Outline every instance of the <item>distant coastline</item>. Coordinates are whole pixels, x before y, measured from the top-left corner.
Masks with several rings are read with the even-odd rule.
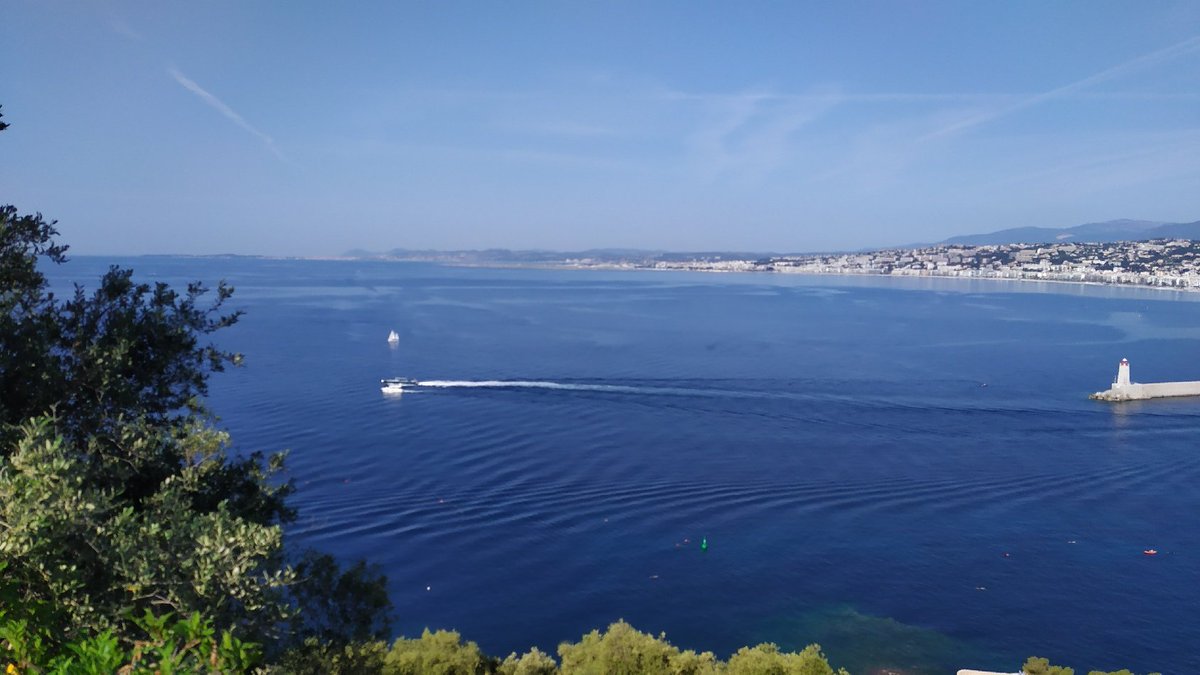
[[[815,275],[986,279],[1102,285],[1192,291],[1200,289],[1200,242],[1187,239],[1164,239],[1132,242],[979,245],[948,244],[857,253],[813,254],[679,253],[599,250],[565,254],[547,251],[415,251],[397,250],[384,254],[357,253],[340,259],[435,263],[465,267],[563,269],[630,271],[643,270],[723,273],[736,272]]]
[[[895,248],[864,252],[785,254],[733,252],[674,252],[621,249],[598,249],[575,252],[494,249],[449,251],[396,249],[383,253],[355,250],[339,256],[201,255],[154,254],[158,257],[291,259],[325,261],[418,262],[468,268],[624,271],[680,271],[714,273],[757,273],[820,276],[918,278],[1025,281],[1192,292],[1200,289],[1200,239],[1160,239],[1098,243],[1002,244],[990,245],[941,244],[910,248]]]
[[[615,248],[563,252],[540,249],[420,250],[398,248],[383,252],[349,250],[343,258],[437,263],[464,267],[731,272],[761,272],[814,275],[928,277],[1011,280],[1154,288],[1190,291],[1200,287],[1200,221],[1171,223],[1162,221],[1119,219],[1061,228],[1019,227],[983,234],[955,236],[934,244],[909,244],[887,248],[819,253],[790,253],[731,251],[677,252]]]

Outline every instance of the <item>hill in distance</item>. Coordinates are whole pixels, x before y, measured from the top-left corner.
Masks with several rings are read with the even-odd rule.
[[[1185,223],[1166,223],[1158,221],[1121,219],[1095,223],[1089,223],[1062,229],[1030,227],[1006,229],[990,233],[956,236],[937,243],[949,245],[983,245],[1029,243],[1063,243],[1076,242],[1105,243],[1166,238],[1200,239],[1200,221]]]
[[[538,249],[519,250],[499,249],[467,250],[424,250],[397,248],[384,252],[355,249],[342,254],[350,258],[408,260],[486,265],[497,264],[533,265],[542,264],[555,264],[570,260],[584,260],[603,263],[640,263],[692,261],[761,260],[782,255],[770,252],[708,251],[677,252],[616,248],[601,248],[569,252]],[[964,245],[969,246],[1015,244],[1064,243],[1074,242],[1103,243],[1157,239],[1183,239],[1200,240],[1200,221],[1185,223],[1169,223],[1158,221],[1120,219],[1065,228],[1042,228],[1034,227],[1012,228],[989,233],[955,236],[932,245]],[[925,248],[929,243],[886,247],[887,250]],[[858,253],[885,249],[877,247],[860,249]],[[792,253],[784,256],[811,255],[818,252]],[[822,253],[840,253],[835,250]]]

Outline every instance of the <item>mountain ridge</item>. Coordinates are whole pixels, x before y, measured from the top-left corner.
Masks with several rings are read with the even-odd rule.
[[[1010,228],[987,233],[954,236],[938,242],[937,245],[990,245],[1024,243],[1068,243],[1073,242],[1106,243],[1166,238],[1200,239],[1200,221],[1184,223],[1127,219],[1117,219],[1108,221],[1088,223],[1066,228],[1050,228],[1032,227]]]
[[[499,248],[447,250],[394,248],[384,252],[374,252],[359,248],[347,251],[343,256],[353,258],[381,258],[469,264],[551,264],[571,260],[587,260],[605,262],[631,262],[696,260],[709,262],[725,260],[756,260],[777,257],[851,252],[847,251],[811,251],[804,253],[753,252],[741,251],[674,251],[612,247],[601,247],[575,251],[558,251],[547,249],[511,249]],[[953,245],[966,246],[1049,243],[1108,243],[1157,239],[1181,239],[1200,240],[1200,220],[1181,223],[1128,219],[1115,219],[1063,228],[1027,227],[1010,228],[987,233],[954,236],[932,244],[924,243],[856,249],[860,253],[887,250],[913,249]]]

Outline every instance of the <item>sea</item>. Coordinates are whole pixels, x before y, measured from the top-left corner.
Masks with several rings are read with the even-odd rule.
[[[856,673],[952,673],[966,667],[1014,672],[1032,654],[1074,668],[1199,673],[1200,656],[1200,398],[1105,404],[1087,396],[1110,385],[1120,358],[1130,358],[1134,381],[1200,380],[1200,294],[1161,290],[993,280],[454,267],[420,263],[177,257],[79,258],[52,271],[55,286],[93,285],[110,263],[131,267],[144,282],[228,281],[237,289],[230,306],[246,311],[237,325],[214,335],[218,346],[245,354],[245,366],[212,376],[209,403],[239,452],[286,450],[300,518],[287,529],[293,547],[320,547],[346,561],[366,559],[388,576],[397,636],[452,628],[493,656],[555,646],[621,619],[683,647],[727,657],[742,646],[771,641],[788,650],[819,642],[832,663]],[[383,395],[378,382],[391,376],[420,382],[400,395]]]

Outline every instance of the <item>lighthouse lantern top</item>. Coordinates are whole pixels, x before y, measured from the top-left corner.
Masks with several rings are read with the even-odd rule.
[[[1117,377],[1114,383],[1115,386],[1120,387],[1131,385],[1130,374],[1130,365],[1127,358],[1123,358],[1119,364]]]

